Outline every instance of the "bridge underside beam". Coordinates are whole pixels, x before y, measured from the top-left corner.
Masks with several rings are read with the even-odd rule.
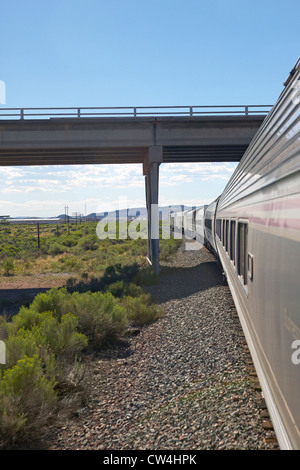
[[[60,148],[14,149],[0,150],[0,166],[18,166],[45,165],[63,165],[86,164],[118,164],[145,163],[148,153],[148,147],[131,147],[125,148],[114,147],[112,148]],[[162,163],[202,162],[224,162],[233,161],[238,163],[247,149],[247,145],[217,145],[201,146],[170,146],[162,147]]]
[[[240,161],[248,146],[249,145],[198,145],[196,146],[165,146],[163,149],[163,162],[167,163],[188,162],[216,162],[220,161],[227,162],[236,162]]]

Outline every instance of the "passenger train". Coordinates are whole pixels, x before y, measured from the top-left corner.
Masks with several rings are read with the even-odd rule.
[[[213,252],[222,265],[247,341],[277,438],[281,449],[300,449],[300,240],[300,58],[284,84],[284,89],[259,129],[221,195],[208,206],[174,215],[174,231],[184,227],[187,235],[200,241]]]

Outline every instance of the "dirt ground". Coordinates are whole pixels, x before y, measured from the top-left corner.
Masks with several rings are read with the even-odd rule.
[[[37,274],[30,276],[0,276],[0,315],[4,315],[8,318],[17,313],[22,305],[28,306],[36,295],[41,292],[44,292],[54,287],[61,287],[65,285],[69,274],[63,274]]]

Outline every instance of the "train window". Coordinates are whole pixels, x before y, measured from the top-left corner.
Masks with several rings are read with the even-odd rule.
[[[225,248],[227,253],[229,250],[229,220],[226,220],[226,226],[225,224],[226,229],[224,230],[226,230],[225,235],[226,239],[225,237]]]
[[[224,247],[225,241],[225,221],[223,218],[222,223],[222,241]]]
[[[247,250],[248,228],[248,224],[246,223],[239,222],[238,225],[238,235],[237,233],[238,238],[237,242],[238,250],[237,258],[238,264],[238,273],[241,277],[244,285],[248,284],[247,283]]]
[[[216,222],[216,232],[220,240],[221,240],[221,219],[217,219]]]
[[[205,225],[207,229],[212,230],[212,221],[211,219],[207,219],[206,217],[205,221]]]
[[[235,265],[235,248],[236,230],[236,222],[232,220],[231,219],[230,226],[230,258],[233,262]]]

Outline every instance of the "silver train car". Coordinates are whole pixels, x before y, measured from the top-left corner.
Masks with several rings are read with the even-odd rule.
[[[221,196],[206,208],[204,217],[206,245],[214,252],[222,264],[257,372],[263,393],[281,449],[300,449],[300,295],[300,111],[300,59],[288,78],[280,96],[255,136]]]
[[[207,207],[206,205],[201,207],[179,212],[172,214],[171,219],[171,231],[175,238],[182,238],[183,233],[186,240],[195,240],[204,245],[205,241],[204,226],[204,213]]]
[[[184,212],[182,211],[178,211],[171,215],[171,229],[173,232],[175,238],[182,238],[182,236],[184,229]]]
[[[196,209],[190,209],[192,210],[188,210],[183,213],[183,231],[186,238],[191,240],[196,238]]]
[[[195,230],[196,232],[195,237],[196,241],[203,245],[205,244],[205,234],[204,215],[206,210],[208,206],[204,205],[205,206],[195,209]]]
[[[219,201],[219,197],[215,200],[206,208],[204,216],[204,242],[205,246],[217,256],[217,248],[215,236],[216,216],[216,212]]]

